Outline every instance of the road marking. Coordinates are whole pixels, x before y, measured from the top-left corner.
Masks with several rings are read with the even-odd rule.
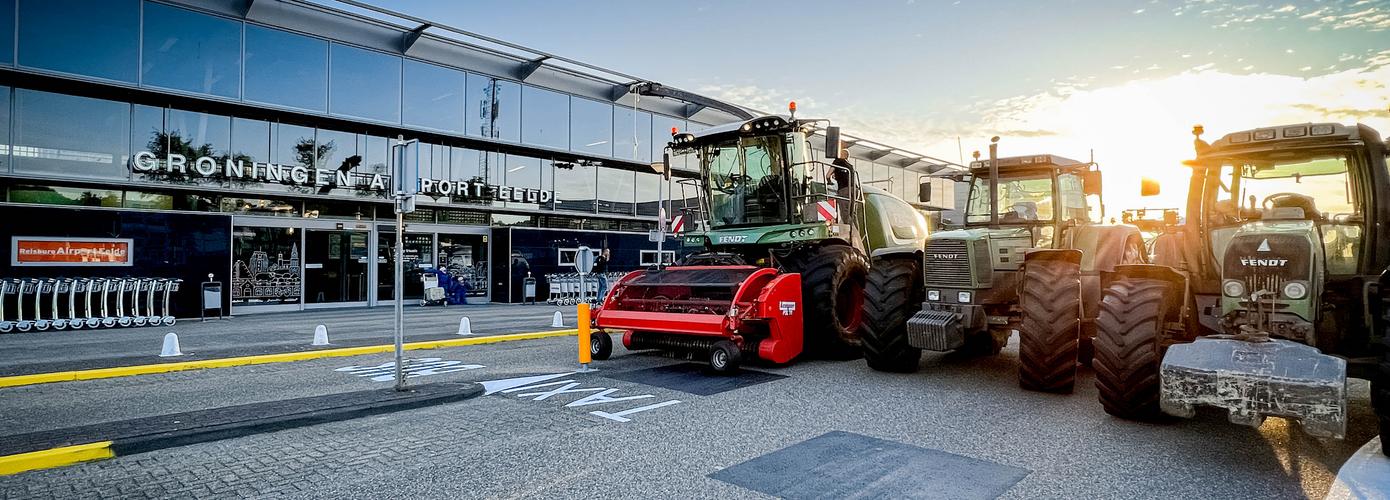
[[[621,389],[601,387],[588,387],[580,388],[583,384],[572,379],[554,380],[574,374],[574,371],[556,374],[531,376],[479,382],[484,386],[485,395],[499,394],[514,395],[518,398],[528,398],[532,401],[541,401],[563,394],[575,394],[590,393],[583,397],[565,404],[563,408],[572,408],[603,404],[608,404],[654,398],[653,394],[640,394],[631,396],[609,397]],[[623,423],[631,421],[626,416],[672,405],[683,402],[679,400],[669,400],[664,402],[613,412],[591,410],[590,414]]]
[[[298,361],[335,357],[343,357],[392,352],[395,346],[391,344],[317,350],[287,353],[132,366],[0,377],[0,388],[59,382],[100,379],[191,370]],[[408,343],[403,346],[405,350],[432,349],[486,344],[576,335],[578,330],[558,330],[553,331],[500,335]]]
[[[470,364],[465,364],[461,361],[450,360],[434,357],[410,359],[405,360],[402,367],[404,378],[415,378],[463,371],[484,368],[484,365]],[[346,372],[361,377],[371,377],[370,380],[377,382],[384,382],[393,381],[395,377],[395,361],[389,361],[375,366],[348,366],[335,369],[336,372]]]
[[[112,441],[104,441],[93,443],[63,447],[5,456],[0,456],[0,476],[16,474],[21,472],[58,467],[89,461],[100,460],[115,457],[114,453],[110,448]]]

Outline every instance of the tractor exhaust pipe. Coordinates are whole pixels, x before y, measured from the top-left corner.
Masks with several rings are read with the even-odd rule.
[[[990,179],[989,188],[989,195],[991,216],[990,221],[990,227],[994,229],[999,229],[998,183],[999,173],[997,161],[997,144],[999,140],[999,136],[993,136],[989,148],[989,175]]]

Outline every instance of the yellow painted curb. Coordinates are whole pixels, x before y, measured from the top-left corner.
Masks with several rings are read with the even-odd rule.
[[[27,471],[59,467],[89,461],[100,460],[115,457],[114,453],[110,448],[111,440],[93,443],[51,449],[5,456],[0,456],[0,476],[11,475]]]
[[[204,360],[46,373],[0,377],[0,388],[69,381],[124,377],[138,375],[215,368],[297,361],[336,357],[354,356],[394,351],[394,344],[355,347]],[[405,343],[403,349],[409,350],[432,349],[487,344],[510,341],[527,340],[576,335],[578,330],[551,331],[463,338]]]

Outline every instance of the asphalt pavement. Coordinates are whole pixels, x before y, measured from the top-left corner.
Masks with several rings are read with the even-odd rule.
[[[244,315],[222,320],[181,319],[175,326],[70,330],[0,334],[0,375],[9,375],[175,361],[181,358],[158,358],[165,333],[177,332],[186,359],[264,354],[314,349],[311,345],[316,325],[325,325],[334,347],[389,343],[393,341],[394,316],[390,307],[362,307]],[[550,330],[554,313],[561,312],[566,326],[575,327],[575,308],[546,305],[481,304],[430,307],[410,306],[405,308],[406,341],[449,339],[457,334],[461,317],[468,316],[473,334],[482,335],[532,332]]]
[[[808,361],[782,367],[755,366],[735,378],[710,377],[683,369],[685,361],[615,348],[615,358],[595,363],[598,373],[575,374],[576,339],[568,337],[413,352],[414,382],[481,381],[492,393],[462,402],[182,447],[0,478],[0,496],[28,498],[250,496],[365,498],[603,497],[607,498],[808,496],[804,485],[841,485],[821,492],[897,497],[1112,498],[1323,498],[1341,464],[1376,433],[1365,382],[1352,380],[1349,437],[1342,441],[1311,438],[1289,422],[1272,418],[1258,429],[1228,424],[1220,413],[1202,412],[1195,419],[1146,424],[1110,418],[1098,406],[1091,371],[1083,369],[1073,396],[1020,391],[1016,381],[1016,339],[1000,356],[974,359],[928,354],[918,374],[888,374],[871,371],[860,361]],[[390,355],[361,356],[0,389],[0,415],[5,415],[5,435],[222,406],[387,387]]]

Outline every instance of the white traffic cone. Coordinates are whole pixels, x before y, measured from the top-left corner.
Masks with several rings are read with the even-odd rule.
[[[564,326],[563,318],[561,312],[557,311],[554,314],[551,327],[559,328],[563,328]]]
[[[180,351],[178,336],[174,332],[170,332],[165,335],[161,352],[159,357],[168,357],[181,356],[184,354]]]
[[[472,335],[470,321],[468,317],[465,316],[460,318],[457,335]]]
[[[326,326],[322,325],[318,325],[315,329],[312,345],[315,346],[324,346],[329,345],[329,341]]]

